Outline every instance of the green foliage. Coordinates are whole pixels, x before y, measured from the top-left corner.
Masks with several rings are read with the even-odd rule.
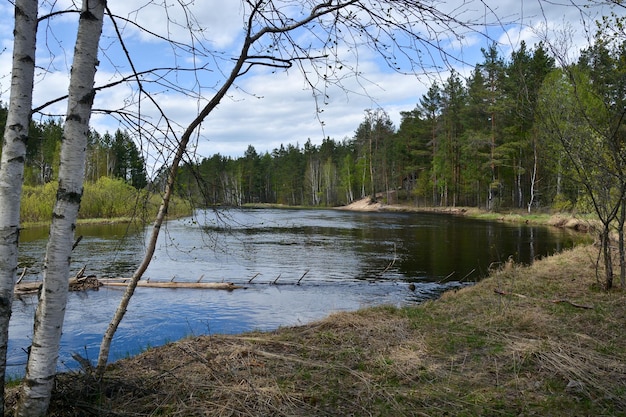
[[[483,50],[483,59],[466,78],[453,71],[447,79],[431,85],[412,110],[401,112],[401,123],[397,129],[384,109],[368,109],[352,137],[339,141],[325,137],[319,146],[303,139],[304,146],[287,144],[261,154],[251,145],[239,159],[217,155],[181,166],[175,189],[178,196],[193,201],[196,206],[256,204],[260,203],[319,206],[344,205],[361,198],[387,198],[389,202],[408,201],[421,205],[442,206],[475,206],[494,209],[549,208],[564,210],[577,208],[582,180],[593,179],[595,184],[609,184],[598,188],[601,197],[613,198],[616,178],[609,170],[626,171],[625,158],[610,158],[610,152],[625,143],[626,130],[619,109],[626,107],[626,43],[618,37],[597,36],[595,45],[581,52],[580,62],[570,68],[555,69],[555,62],[542,43],[530,48],[524,43],[505,60],[494,45]],[[91,132],[87,152],[86,181],[95,184],[103,178],[116,178],[140,190],[148,186],[145,164],[135,140],[128,132],[119,130],[112,134]],[[50,120],[33,124],[25,172],[25,184],[42,185],[55,179],[58,168],[58,153],[63,127],[60,121]],[[127,211],[123,203],[109,199],[104,190],[94,190],[97,201],[84,210],[106,216]],[[623,20],[612,18],[599,22],[600,33],[622,28]],[[576,161],[568,157],[568,149],[602,149]],[[162,188],[167,167],[151,181],[152,188]],[[140,202],[150,200],[139,192],[126,201]],[[595,165],[609,169],[578,169]]]
[[[122,217],[132,215],[137,212],[137,207],[141,207],[145,198],[140,191],[120,179],[113,179],[106,177],[101,177],[94,183],[85,183],[84,194],[79,214],[79,218],[111,218]]]
[[[86,181],[78,219],[125,218],[136,218],[144,220],[150,220],[155,216],[161,201],[159,195],[149,193],[145,190],[138,190],[121,179],[114,179],[102,177],[94,183]],[[50,182],[44,185],[36,186],[24,186],[21,207],[21,215],[22,223],[45,223],[50,221],[54,204],[56,199],[57,182]],[[173,216],[187,215],[192,212],[188,203],[179,198],[174,198],[167,213]]]
[[[557,212],[569,212],[573,209],[574,205],[566,196],[560,193],[555,196],[552,206],[552,209]]]
[[[52,211],[56,197],[58,184],[55,182],[50,182],[44,185],[35,186],[23,185],[20,213],[22,223],[37,222],[48,222],[52,217]]]

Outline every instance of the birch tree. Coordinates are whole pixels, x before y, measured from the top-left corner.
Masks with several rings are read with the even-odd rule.
[[[18,246],[20,219],[20,201],[24,171],[24,161],[28,137],[32,103],[32,95],[34,79],[38,2],[34,0],[15,0],[15,20],[13,58],[9,107],[4,135],[0,165],[0,365],[0,415],[4,415],[4,387],[9,324],[18,260]]]
[[[35,316],[33,339],[28,359],[27,367],[16,414],[21,417],[40,416],[46,413],[49,403],[55,376],[62,328],[67,300],[71,253],[74,242],[74,231],[83,190],[84,171],[90,119],[95,92],[94,87],[95,72],[98,65],[98,45],[102,29],[106,0],[92,0],[83,2],[74,52],[74,56],[69,87],[68,104],[61,149],[61,158],[59,172],[59,183],[44,264],[43,283]]]

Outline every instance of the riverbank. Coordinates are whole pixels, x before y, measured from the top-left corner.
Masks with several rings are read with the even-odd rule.
[[[405,204],[384,204],[379,201],[373,201],[368,197],[354,202],[348,205],[336,208],[342,210],[366,212],[384,211],[387,212],[438,213],[468,217],[477,219],[503,221],[510,222],[551,226],[570,229],[582,232],[588,232],[600,226],[598,222],[592,215],[574,215],[566,213],[547,213],[505,212],[492,212],[474,207],[421,207]]]
[[[384,416],[519,415],[626,415],[626,340],[622,335],[626,316],[626,294],[620,290],[607,293],[597,289],[594,265],[597,250],[588,245],[540,260],[527,267],[510,265],[471,287],[445,294],[440,299],[405,308],[380,307],[349,313],[336,314],[316,323],[264,333],[258,332],[235,336],[208,336],[189,338],[112,364],[102,381],[95,381],[85,374],[75,373],[59,375],[51,407],[51,416],[117,415],[306,416],[379,415]]]

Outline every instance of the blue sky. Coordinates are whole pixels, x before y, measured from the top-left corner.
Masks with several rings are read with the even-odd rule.
[[[359,69],[361,78],[351,77],[344,69],[344,89],[329,87],[325,104],[318,100],[324,111],[319,114],[311,91],[299,70],[277,71],[259,67],[245,76],[207,119],[199,133],[195,150],[198,157],[220,154],[238,157],[252,144],[259,153],[271,151],[282,143],[303,144],[309,139],[317,145],[325,137],[341,140],[352,136],[364,116],[365,109],[383,107],[398,126],[401,111],[412,110],[434,79],[446,79],[449,69],[427,76],[421,71],[411,74],[400,74],[389,69],[376,53],[362,47],[356,52],[340,49],[348,65]],[[531,46],[537,42],[539,32],[555,38],[565,28],[572,32],[572,49],[578,50],[586,45],[585,23],[604,12],[597,8],[579,9],[571,4],[590,4],[583,0],[453,0],[435,3],[438,10],[450,12],[463,19],[488,24],[480,30],[489,36],[466,32],[461,40],[444,31],[436,34],[447,52],[470,64],[481,60],[480,48],[487,48],[493,40],[497,40],[502,57],[507,58],[523,39]],[[189,122],[220,80],[220,70],[227,70],[230,63],[228,56],[236,47],[241,36],[243,7],[240,1],[205,0],[191,5],[197,24],[203,26],[206,46],[218,54],[196,61],[207,65],[207,70],[192,78],[181,74],[171,81],[173,85],[156,88],[158,103],[181,128]],[[34,95],[35,106],[66,94],[77,19],[75,13],[40,24],[37,63],[39,67]],[[169,32],[172,37],[187,42],[190,34],[182,25],[185,21],[175,1],[167,12],[148,1],[128,0],[108,2],[113,14],[127,17],[157,33]],[[131,24],[121,25],[124,38],[139,68],[176,65],[183,68],[192,65],[191,56],[173,52],[171,47],[141,33]],[[112,25],[107,21],[101,45],[101,63],[97,76],[97,84],[105,84],[129,73],[129,67],[114,37]],[[8,1],[0,5],[0,100],[7,102],[10,77],[13,9]],[[97,93],[95,108],[119,108],[137,95],[127,85]],[[91,125],[101,133],[117,129],[121,125],[111,117],[95,114]],[[199,99],[178,94],[174,85],[189,86],[202,85]],[[52,2],[57,9],[73,7],[70,0],[48,1],[40,2],[42,13],[48,11]],[[153,158],[158,158],[160,145],[146,141],[141,146]],[[44,109],[49,114],[64,114],[65,102]],[[154,124],[160,120],[147,103],[142,107]],[[465,75],[469,70],[459,62],[449,61],[450,65]],[[424,29],[423,37],[434,40],[435,34]]]

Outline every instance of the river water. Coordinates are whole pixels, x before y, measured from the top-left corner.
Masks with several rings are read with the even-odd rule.
[[[485,276],[489,268],[512,257],[517,262],[525,263],[572,246],[584,238],[579,235],[560,229],[474,220],[439,214],[356,212],[329,210],[246,209],[242,210],[198,211],[194,217],[169,221],[163,228],[154,258],[144,277],[151,280],[176,281],[233,282],[247,287],[232,292],[212,290],[138,288],[113,342],[110,359],[115,360],[186,336],[216,333],[239,333],[251,330],[266,330],[307,323],[335,312],[382,304],[405,305],[436,297],[445,290],[474,282]],[[129,277],[141,260],[150,229],[118,225],[81,226],[76,232],[84,237],[73,253],[73,273],[86,265],[86,273],[104,277]],[[77,368],[71,353],[77,353],[95,362],[102,335],[122,295],[122,289],[105,287],[95,291],[70,293],[66,314],[59,365],[59,371]],[[11,320],[7,375],[22,376],[31,337],[36,296],[23,296],[15,301]],[[47,235],[47,229],[30,229],[22,232],[20,244],[20,268],[26,268],[26,280],[40,279]]]

